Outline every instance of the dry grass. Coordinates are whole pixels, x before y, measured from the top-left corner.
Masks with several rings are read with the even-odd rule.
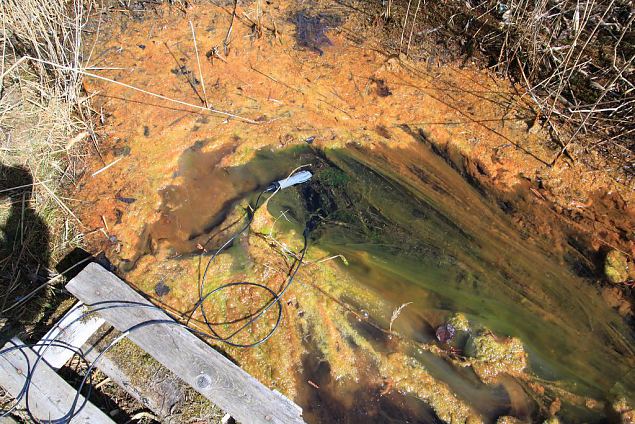
[[[42,2],[37,0],[5,0],[0,5],[0,15],[2,22],[2,57],[0,89],[0,216],[3,255],[0,265],[0,311],[56,273],[49,266],[57,262],[69,249],[81,243],[82,225],[72,213],[73,201],[63,196],[82,172],[82,158],[86,151],[87,141],[93,136],[90,103],[82,91],[82,74],[22,59],[28,55],[67,67],[80,68],[88,59],[82,57],[82,31],[87,21],[89,2],[56,0]],[[48,303],[49,294],[40,297],[40,305]],[[37,320],[39,314],[28,316],[29,321]]]
[[[507,74],[514,75],[524,82],[546,120],[550,120],[554,115],[573,124],[572,130],[561,140],[563,153],[579,134],[593,132],[600,135],[600,146],[610,144],[631,154],[635,153],[635,89],[633,22],[635,15],[631,6],[614,0],[600,2],[595,0],[583,2],[570,0],[555,3],[545,0],[534,1],[522,0],[517,4],[513,3],[498,11],[501,21],[499,25],[500,38],[499,57],[496,67]]]

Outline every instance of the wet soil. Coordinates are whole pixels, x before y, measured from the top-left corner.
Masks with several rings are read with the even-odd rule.
[[[555,399],[563,399],[560,417],[593,421],[602,419],[604,403],[621,392],[632,394],[632,331],[618,312],[631,313],[602,299],[599,266],[607,249],[617,248],[632,256],[635,216],[633,191],[604,173],[592,172],[579,162],[547,166],[557,151],[546,130],[534,127],[535,116],[519,88],[477,69],[427,66],[383,54],[364,19],[340,3],[316,2],[309,11],[292,2],[253,3],[234,9],[215,5],[194,6],[182,13],[160,6],[143,19],[112,15],[103,28],[93,54],[93,66],[121,68],[99,72],[110,79],[179,101],[168,101],[111,82],[88,80],[86,86],[103,112],[102,162],[95,158],[94,171],[114,162],[106,171],[84,178],[76,194],[78,215],[87,227],[96,229],[86,237],[95,250],[104,249],[127,281],[175,313],[187,316],[196,302],[201,263],[234,230],[262,188],[305,164],[317,175],[309,185],[282,191],[256,211],[251,232],[240,238],[217,261],[205,289],[232,281],[258,281],[280,290],[307,222],[313,222],[306,265],[285,297],[283,324],[266,344],[248,351],[220,346],[231,358],[266,384],[299,401],[311,421],[359,422],[364,417],[380,422],[491,421],[504,414],[530,420],[550,415],[548,405]],[[457,311],[466,314],[474,326],[522,339],[531,366],[525,372],[485,383],[469,367],[471,360],[436,343],[435,330]],[[246,290],[215,299],[217,319],[239,315],[263,300]],[[393,334],[388,331],[392,311],[410,301],[396,322]],[[251,328],[253,335],[268,329],[272,319],[262,319]],[[189,21],[195,30],[202,74],[199,70]],[[207,103],[220,113],[199,110],[207,97]],[[200,326],[200,315],[191,324]]]

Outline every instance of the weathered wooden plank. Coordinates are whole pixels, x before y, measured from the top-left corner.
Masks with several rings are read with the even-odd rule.
[[[54,340],[65,343],[76,348],[80,348],[95,332],[104,322],[102,318],[96,315],[91,315],[84,318],[80,318],[86,309],[82,303],[79,302],[74,305],[42,339],[43,341],[50,340]],[[53,369],[59,369],[73,356],[73,352],[69,349],[61,347],[42,347],[34,349],[38,354],[44,351],[43,358]]]
[[[269,389],[191,333],[177,325],[158,324],[144,327],[130,333],[128,338],[181,378],[204,396],[242,423],[303,423],[301,408],[278,392]],[[67,284],[66,288],[86,305],[97,304],[101,302],[136,302],[149,304],[149,302],[120,279],[97,264],[89,265],[79,274]],[[102,317],[120,331],[125,331],[138,324],[149,321],[163,321],[172,319],[159,308],[140,308],[116,308],[100,311]]]
[[[29,392],[29,409],[34,416],[42,421],[61,418],[70,408],[77,391],[67,383],[45,362],[40,361],[32,377]],[[25,383],[27,374],[39,356],[30,348],[24,349],[11,351],[0,356],[0,384],[13,396],[17,398]],[[88,403],[71,422],[75,423],[112,424],[113,422],[108,416],[90,402]],[[14,346],[23,346],[22,342],[14,337],[3,349]],[[26,399],[22,398],[20,406],[24,407]],[[82,404],[84,398],[80,397],[78,404]]]
[[[152,390],[154,385],[153,381],[148,382],[148,384],[136,385],[133,382],[134,376],[125,371],[106,354],[100,358],[96,365],[98,369],[143,405],[148,408],[165,423],[174,422],[170,416],[170,410],[179,400],[173,395],[174,391],[180,389],[179,384],[170,385],[172,383],[180,383],[180,385],[184,385],[178,378],[168,379],[161,381],[164,385],[163,390]],[[92,346],[86,346],[88,352],[86,356],[87,360],[94,361],[100,353],[96,350],[89,350]]]
[[[160,422],[166,424],[179,424],[189,421],[192,417],[192,412],[189,408],[196,408],[195,416],[202,422],[218,422],[220,418],[220,408],[206,399],[195,399],[203,396],[195,392],[190,386],[129,340],[123,340],[119,343],[126,343],[125,350],[134,357],[136,361],[127,361],[126,357],[111,350],[103,355],[96,364],[97,368],[143,405],[148,408],[158,417]],[[122,334],[106,323],[82,348],[88,361],[93,362],[98,357],[114,338]]]

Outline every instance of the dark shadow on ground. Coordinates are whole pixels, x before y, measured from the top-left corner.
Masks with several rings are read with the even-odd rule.
[[[48,302],[46,291],[44,290],[23,306],[11,308],[18,301],[49,279],[50,237],[47,225],[34,209],[33,192],[33,177],[27,169],[0,164],[0,216],[4,219],[0,219],[0,317],[9,319],[13,322],[29,323],[37,320]]]

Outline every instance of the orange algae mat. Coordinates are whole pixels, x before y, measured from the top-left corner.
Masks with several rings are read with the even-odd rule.
[[[94,164],[95,172],[112,163],[108,169],[84,180],[77,195],[87,204],[79,210],[82,222],[90,228],[106,227],[106,235],[95,232],[90,241],[126,273],[125,279],[176,314],[187,315],[197,300],[200,248],[208,231],[240,218],[240,207],[225,204],[263,186],[267,175],[283,176],[274,158],[289,150],[306,148],[332,152],[355,147],[359,161],[412,181],[435,189],[429,198],[451,217],[495,240],[506,240],[519,252],[522,243],[511,227],[426,146],[430,139],[442,146],[450,143],[473,155],[490,154],[493,145],[506,165],[486,170],[502,183],[512,186],[517,174],[551,160],[553,152],[544,145],[545,133],[527,130],[534,117],[517,88],[473,69],[421,68],[377,50],[371,38],[359,43],[358,22],[341,6],[326,5],[305,15],[322,17],[310,21],[298,43],[295,38],[300,15],[292,2],[281,2],[259,11],[255,4],[237,8],[226,54],[224,44],[232,17],[232,7],[196,6],[183,14],[165,7],[139,22],[124,18],[110,22],[93,50],[94,67],[118,68],[99,72],[113,81],[89,80],[86,88],[97,96],[105,121],[105,142],[101,146],[103,162]],[[381,286],[396,275],[390,266],[370,272],[375,285],[364,286],[355,272],[361,266],[378,267],[372,251],[322,245],[309,249],[307,265],[285,298],[283,324],[266,344],[249,351],[219,346],[256,378],[300,402],[309,421],[353,422],[366,416],[379,421],[442,419],[449,422],[487,422],[507,414],[526,419],[543,415],[555,397],[594,417],[604,408],[599,393],[579,393],[566,383],[547,383],[514,366],[526,363],[525,352],[510,353],[509,367],[500,373],[483,359],[470,361],[431,340],[417,339],[422,327],[441,324],[454,312],[472,312],[439,307],[434,294],[405,285],[393,293]],[[219,257],[207,288],[233,281],[269,280],[276,291],[285,280],[289,257],[272,253],[276,242],[295,251],[301,247],[298,228],[282,231],[285,219],[265,207],[256,214],[253,233],[240,239],[237,248]],[[583,303],[592,298],[587,313],[609,313],[611,327],[619,320],[592,292],[533,250],[517,266],[529,270],[539,262],[559,279],[570,282]],[[530,273],[519,290],[545,322],[560,322],[561,313],[549,308],[548,290],[532,289]],[[259,301],[254,293],[240,290],[218,302],[221,316],[242,312],[241,305]],[[398,333],[387,332],[392,312],[409,301],[395,327]],[[262,151],[273,152],[273,160],[261,162],[266,170],[249,167]],[[486,239],[483,257],[494,262],[498,252]],[[250,330],[261,333],[271,323],[265,319]],[[350,272],[336,255],[343,252],[352,265]],[[431,231],[430,240],[443,245],[443,236]],[[168,293],[157,294],[158,282],[170,288]],[[241,173],[241,167],[260,174],[256,177]],[[403,281],[412,278],[403,263]],[[460,371],[472,364],[477,374]],[[195,32],[201,76],[191,28]],[[620,367],[633,362],[629,352]],[[448,250],[457,249],[458,242],[448,242]],[[509,162],[517,164],[514,172],[509,172]],[[501,269],[513,266],[501,259]],[[219,113],[201,109],[206,104]],[[315,163],[311,155],[300,158]],[[200,315],[191,323],[200,326]],[[338,163],[338,155],[326,157]]]

